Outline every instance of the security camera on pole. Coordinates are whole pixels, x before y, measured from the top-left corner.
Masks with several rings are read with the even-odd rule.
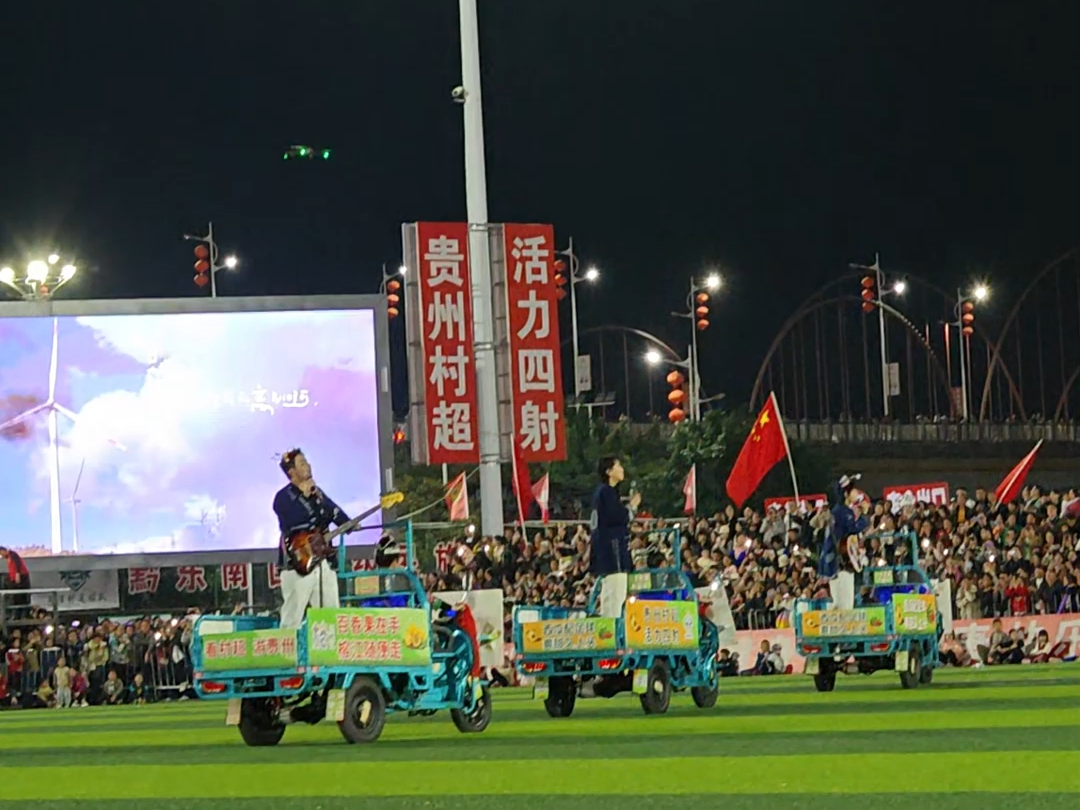
[[[212,221],[208,226],[207,234],[203,236],[185,234],[184,239],[198,242],[194,250],[196,260],[194,266],[196,273],[194,279],[195,284],[201,288],[209,284],[212,298],[216,298],[216,274],[219,270],[226,269],[232,270],[238,266],[238,258],[233,255],[226,256],[223,262],[218,262],[219,253],[214,237]]]

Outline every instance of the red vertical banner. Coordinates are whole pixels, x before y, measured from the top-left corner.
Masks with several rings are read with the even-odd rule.
[[[566,458],[564,407],[561,371],[557,289],[552,268],[555,257],[553,225],[535,224],[505,224],[504,229],[506,264],[511,377],[513,384],[514,444],[521,447],[525,462],[560,461]]]
[[[477,400],[473,345],[470,274],[468,255],[469,230],[466,223],[417,223],[420,313],[422,320],[422,337],[429,464],[465,464],[478,462]]]

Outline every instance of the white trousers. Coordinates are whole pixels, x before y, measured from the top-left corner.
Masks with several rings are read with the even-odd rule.
[[[829,582],[831,595],[834,609],[850,610],[854,608],[855,595],[854,574],[849,571],[841,571]]]
[[[280,627],[287,629],[298,629],[303,623],[308,606],[317,607],[338,608],[340,604],[337,574],[324,559],[317,568],[304,577],[293,570],[286,570],[281,573],[281,586],[283,601],[280,617]]]
[[[621,618],[628,591],[628,574],[624,573],[608,574],[603,578],[599,600],[599,616],[607,618]]]

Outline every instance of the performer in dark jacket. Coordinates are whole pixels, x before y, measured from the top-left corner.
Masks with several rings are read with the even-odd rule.
[[[827,529],[819,562],[819,574],[831,578],[836,576],[840,569],[841,551],[850,536],[859,535],[869,526],[865,516],[857,516],[852,506],[859,494],[854,485],[859,475],[843,475],[834,487],[835,502],[831,512],[831,526]]]
[[[628,573],[633,569],[629,546],[629,525],[640,503],[640,493],[632,492],[627,506],[623,504],[616,488],[625,476],[620,460],[613,456],[603,457],[598,466],[598,474],[601,482],[594,493],[592,504],[591,529],[591,572],[598,577],[621,572]]]

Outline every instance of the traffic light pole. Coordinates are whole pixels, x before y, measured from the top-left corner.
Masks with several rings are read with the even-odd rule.
[[[486,178],[478,25],[476,0],[459,0],[459,11],[465,152],[464,157],[467,214],[470,230],[470,255],[474,321],[473,326],[477,392],[480,470],[481,530],[484,536],[500,536],[503,531],[503,508],[500,457],[500,439],[493,322],[493,300],[489,246]]]

